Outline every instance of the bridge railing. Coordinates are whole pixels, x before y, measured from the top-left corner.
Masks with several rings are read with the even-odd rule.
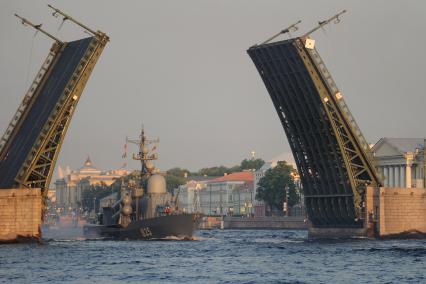
[[[49,68],[54,58],[57,53],[51,50],[43,64],[29,88],[11,121],[8,126],[5,132],[0,140],[0,154],[9,139],[22,116],[27,110],[31,101],[31,100]]]
[[[346,117],[346,119],[349,123],[364,152],[368,157],[369,160],[374,164],[374,160],[370,150],[369,144],[362,133],[360,129],[348,107],[341,93],[337,87],[335,83],[318,52],[314,49],[306,49],[313,59],[323,78],[327,86],[338,103],[340,108]]]

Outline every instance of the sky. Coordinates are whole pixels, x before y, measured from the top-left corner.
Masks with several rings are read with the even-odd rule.
[[[256,156],[268,160],[283,153],[290,153],[290,147],[272,103],[260,77],[246,52],[248,48],[300,19],[299,30],[291,35],[298,36],[316,26],[317,22],[346,9],[339,24],[332,24],[312,35],[316,42],[316,46],[343,95],[367,140],[374,144],[380,137],[425,137],[426,93],[424,88],[426,61],[426,1],[345,1],[209,0],[195,0],[109,1],[103,0],[43,1],[1,0],[0,6],[0,134],[5,130],[52,44],[52,40],[19,23],[12,13],[17,13],[36,23],[42,23],[45,29],[65,42],[87,36],[80,27],[68,22],[61,26],[61,19],[52,17],[47,5],[49,3],[74,17],[93,29],[105,32],[111,39],[96,66],[83,93],[63,144],[57,165],[79,168],[89,154],[95,166],[101,169],[116,169],[126,162],[129,168],[138,168],[138,162],[122,158],[126,135],[137,139],[142,123],[149,137],[160,137],[158,166],[162,171],[177,166],[195,170],[205,167],[219,165],[232,166],[249,157],[252,150],[256,150]],[[128,145],[129,152],[136,152],[136,146]]]

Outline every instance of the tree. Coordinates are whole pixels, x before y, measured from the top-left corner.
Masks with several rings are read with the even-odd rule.
[[[170,175],[178,177],[185,177],[185,173],[188,177],[191,174],[189,170],[180,168],[181,167],[174,167],[176,168],[172,168],[167,171],[167,175]]]
[[[204,176],[204,175],[209,176],[222,176],[226,173],[230,173],[230,169],[226,167],[222,166],[217,167],[216,165],[216,167],[204,168],[199,171],[199,175]]]
[[[91,185],[87,188],[83,190],[82,195],[82,207],[88,210],[93,210],[94,202],[96,203],[96,207],[98,211],[100,200],[101,199],[113,193],[114,192],[112,187],[107,185],[103,183],[96,185]]]
[[[166,173],[165,177],[166,183],[166,187],[168,192],[173,193],[174,189],[178,188],[181,184],[182,185],[186,183],[186,176],[187,178],[191,174],[189,170],[178,167],[177,167],[169,169]]]
[[[265,161],[261,159],[244,159],[239,165],[231,166],[233,167],[218,166],[200,169],[197,174],[201,176],[222,176],[226,173],[228,174],[238,172],[245,170],[258,170],[264,165]]]
[[[298,196],[296,192],[295,187],[294,181],[291,174],[294,170],[292,166],[283,161],[284,162],[278,162],[277,166],[266,171],[265,176],[260,179],[258,184],[256,198],[258,200],[263,200],[269,207],[271,211],[277,210],[282,211],[283,209],[283,203],[286,198],[286,188],[288,188],[288,208],[294,205],[298,202]]]
[[[183,177],[171,175],[167,174],[165,177],[166,183],[166,187],[168,192],[173,193],[174,189],[178,188],[179,186],[184,184],[186,183],[186,179]]]
[[[255,170],[259,170],[265,163],[266,162],[262,159],[258,158],[259,159],[245,159],[241,162],[240,169],[243,170],[250,170],[254,169]]]

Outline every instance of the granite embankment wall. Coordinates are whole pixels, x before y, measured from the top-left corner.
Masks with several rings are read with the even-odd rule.
[[[369,223],[372,224],[371,228],[377,237],[406,237],[411,235],[426,236],[426,188],[385,188],[368,188],[367,193],[367,212]]]
[[[223,217],[221,216],[207,216],[203,217],[198,229],[204,230],[217,229],[221,229],[222,227],[223,221]]]
[[[41,189],[0,189],[0,243],[21,241],[28,240],[38,240],[40,237],[40,227],[42,220],[42,204]]]
[[[291,216],[287,217],[256,217],[252,218],[230,217],[224,217],[224,229],[307,229],[307,224],[304,217],[295,217]]]

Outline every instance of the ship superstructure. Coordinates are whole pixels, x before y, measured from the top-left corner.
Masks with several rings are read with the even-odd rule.
[[[201,218],[200,214],[187,214],[181,211],[177,203],[177,198],[167,191],[165,178],[155,166],[153,161],[158,159],[158,154],[154,152],[159,142],[159,139],[148,139],[145,135],[143,127],[139,139],[130,139],[126,138],[126,142],[138,145],[138,153],[133,155],[133,159],[141,161],[141,169],[137,179],[130,181],[126,185],[123,180],[118,200],[113,206],[103,208],[100,224],[95,226],[91,225],[85,227],[85,233],[90,236],[113,237],[135,239],[142,239],[163,238],[171,236],[178,237],[191,238]],[[151,145],[155,145],[150,149]]]

